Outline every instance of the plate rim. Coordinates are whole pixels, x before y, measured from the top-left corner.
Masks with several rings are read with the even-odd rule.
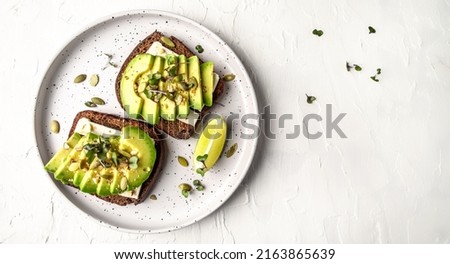
[[[38,100],[41,96],[43,84],[55,62],[62,51],[76,38],[92,28],[102,23],[105,23],[115,18],[130,15],[161,15],[181,20],[197,27],[217,40],[227,44],[225,48],[235,55],[235,61],[243,70],[244,77],[251,88],[249,94],[254,105],[255,110],[259,113],[259,106],[254,86],[245,66],[232,48],[220,37],[214,32],[193,19],[172,12],[155,9],[132,9],[109,14],[96,19],[85,24],[66,40],[62,42],[61,47],[57,49],[50,61],[46,65],[45,70],[40,79],[37,91],[34,93],[35,99],[33,115],[33,135],[34,143],[38,151],[39,159],[42,164],[44,163],[38,141],[37,121],[38,117]],[[247,176],[254,159],[257,147],[260,139],[256,138],[250,151],[248,160],[244,165],[244,169],[239,181],[226,196],[223,197],[223,202],[217,207],[212,210],[207,210],[193,219],[176,226],[172,226],[165,228],[153,230],[133,229],[120,226],[115,226],[104,220],[90,214],[79,206],[63,192],[62,187],[58,186],[52,176],[48,172],[42,171],[49,177],[46,177],[71,206],[75,207],[83,216],[88,218],[103,226],[105,226],[111,229],[129,233],[142,234],[156,234],[170,232],[184,228],[202,220],[215,212],[221,208],[237,190]],[[259,121],[256,125],[258,130],[261,130]]]

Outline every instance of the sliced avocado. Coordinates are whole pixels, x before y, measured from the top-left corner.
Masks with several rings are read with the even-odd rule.
[[[165,95],[160,99],[159,103],[160,103],[160,117],[166,120],[172,121],[176,120],[176,113],[177,107],[174,101],[166,96]]]
[[[137,127],[127,126],[122,129],[120,144],[119,143],[119,148],[130,153],[133,151],[138,153],[136,155],[138,158],[138,167],[134,169],[127,170],[125,175],[127,178],[128,190],[134,189],[140,186],[146,180],[147,180],[154,165],[157,157],[157,153],[153,139],[146,133],[142,130]]]
[[[151,69],[151,73],[158,73],[163,74],[164,70],[165,58],[160,56],[156,56],[152,67]]]
[[[178,90],[175,94],[175,99],[174,97],[175,102],[177,105],[177,112],[178,118],[186,118],[189,114],[190,109],[189,106],[189,93],[188,91]]]
[[[139,76],[150,69],[150,65],[153,56],[149,54],[139,54],[130,61],[127,66],[122,76],[120,84],[120,92],[121,102],[124,108],[130,117],[136,118],[140,115],[142,108],[143,103],[143,99],[136,93],[135,88],[135,84]]]
[[[179,60],[178,69],[178,74],[183,76],[183,81],[187,81],[188,77],[188,72],[187,61],[185,55],[179,55],[178,60]]]
[[[96,139],[98,139],[99,136],[92,133],[88,133],[87,135],[82,137],[70,152],[67,156],[67,157],[64,161],[58,168],[55,172],[54,175],[55,179],[59,180],[64,183],[72,182],[74,177],[75,171],[73,171],[69,170],[69,166],[74,162],[79,162],[81,153],[82,153],[82,148],[85,144],[86,143]]]
[[[97,186],[96,193],[97,195],[102,196],[106,196],[111,195],[110,186],[111,188],[111,180],[110,180],[106,178],[101,176]],[[112,174],[111,177],[113,177]]]
[[[74,185],[78,187],[80,184],[85,175],[86,171],[87,170],[80,170],[76,171],[74,176],[73,183]]]
[[[202,91],[201,86],[201,80],[200,67],[199,60],[197,56],[193,56],[188,59],[188,79],[195,78],[195,79],[197,83],[197,87],[192,88],[189,90],[189,94],[190,104],[193,109],[200,111],[203,107]]]
[[[115,170],[113,176],[110,186],[110,193],[113,194],[118,194],[124,191],[125,191],[120,188],[120,184],[123,177],[125,177],[124,175],[120,174],[118,170]]]
[[[108,168],[104,168],[100,170],[99,175],[100,176],[96,192],[97,195],[102,196],[106,196],[111,195],[111,184],[117,169],[116,167],[110,167]]]
[[[142,110],[142,115],[143,119],[149,123],[149,124],[154,125],[158,123],[160,119],[160,107],[159,103],[156,102],[151,99],[147,98],[146,94],[141,94],[141,96],[144,100],[144,102]]]
[[[213,102],[214,76],[213,77],[214,67],[214,63],[212,62],[206,62],[201,64],[200,68],[201,74],[201,84],[203,99],[204,104],[207,106],[212,106]]]
[[[149,79],[149,74],[151,74],[151,69],[152,69],[155,58],[155,56],[151,55],[150,59],[149,66],[148,70],[140,74],[139,78],[138,76],[138,82],[137,80],[138,86],[138,91],[144,89],[148,85]],[[141,87],[142,85],[142,89]]]
[[[96,193],[98,184],[95,182],[97,181],[99,177],[95,171],[91,170],[90,170],[86,172],[81,182],[79,187],[81,191],[87,193],[92,193],[90,194]]]
[[[75,146],[78,142],[78,141],[84,136],[76,132],[74,132],[70,138],[66,141],[67,145],[71,148],[74,148]]]
[[[82,137],[82,135],[78,133],[74,133],[66,142],[68,146],[68,148],[63,148],[59,150],[45,166],[44,168],[49,172],[54,173],[63,162],[70,152]]]

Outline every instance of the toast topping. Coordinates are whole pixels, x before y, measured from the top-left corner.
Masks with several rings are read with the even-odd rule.
[[[160,119],[171,121],[179,120],[193,126],[198,118],[198,114],[194,111],[201,111],[204,106],[212,106],[213,102],[213,92],[219,81],[219,77],[214,71],[214,64],[210,62],[201,63],[197,56],[186,57],[185,55],[179,55],[170,50],[171,45],[166,41],[171,39],[163,36],[160,40],[162,42],[155,41],[149,48],[146,54],[138,54],[127,64],[120,81],[120,96],[121,102],[128,114],[132,117],[142,117],[144,120],[153,125],[159,123]]]
[[[91,122],[87,118],[83,118],[78,121],[76,131],[66,143],[69,148],[63,148],[58,152],[54,156],[45,167],[47,171],[53,173],[55,178],[63,183],[72,185],[77,187],[83,192],[104,196],[119,194],[126,197],[137,198],[142,184],[147,180],[155,164],[157,154],[153,139],[138,127],[125,126],[120,132]],[[86,132],[82,130],[88,126],[91,126],[92,132]]]

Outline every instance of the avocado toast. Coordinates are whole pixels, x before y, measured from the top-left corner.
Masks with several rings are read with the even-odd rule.
[[[144,122],[92,111],[84,111],[77,114],[70,130],[68,139],[63,148],[58,151],[46,165],[45,168],[48,172],[53,173],[55,178],[63,183],[74,187],[83,192],[92,194],[104,200],[118,205],[137,204],[142,202],[148,197],[161,169],[164,156],[164,148],[160,133]]]
[[[194,132],[199,120],[205,115],[223,93],[225,88],[224,81],[214,71],[214,64],[210,62],[204,62],[198,57],[185,45],[174,36],[168,37],[159,32],[155,31],[139,43],[130,54],[123,64],[116,79],[115,88],[118,101],[130,117],[143,119],[174,138],[183,139],[189,139]]]

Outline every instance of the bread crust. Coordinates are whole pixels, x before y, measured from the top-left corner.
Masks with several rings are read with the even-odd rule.
[[[146,53],[151,46],[155,41],[159,41],[162,36],[163,36],[161,32],[155,31],[139,43],[133,50],[124,62],[118,74],[115,84],[116,97],[122,108],[123,107],[120,95],[120,82],[123,74],[129,62],[136,56],[140,54]],[[165,120],[161,118],[159,122],[155,126],[169,135],[175,138],[182,139],[187,139],[191,137],[195,130],[194,126],[182,122],[178,120],[172,121]],[[175,45],[174,48],[167,47],[161,42],[165,47],[180,55],[182,54],[188,57],[195,55],[190,49],[174,36],[170,36],[170,38]],[[224,82],[221,77],[213,93],[214,102],[223,94],[225,87]],[[207,107],[205,106],[199,114],[199,118],[196,122],[195,127],[201,122],[198,122],[201,118],[207,114],[211,107]]]
[[[134,203],[136,205],[144,201],[150,194],[152,188],[156,182],[162,168],[166,152],[164,144],[163,136],[160,132],[150,125],[142,121],[124,118],[114,115],[87,110],[78,113],[75,117],[69,133],[69,137],[73,134],[79,120],[83,118],[88,118],[91,122],[117,130],[121,130],[124,126],[133,126],[138,127],[149,135],[154,140],[157,156],[154,166],[147,180],[142,185],[138,199],[130,198],[117,195],[106,196],[104,197],[95,195],[99,198],[108,202],[123,206]]]

